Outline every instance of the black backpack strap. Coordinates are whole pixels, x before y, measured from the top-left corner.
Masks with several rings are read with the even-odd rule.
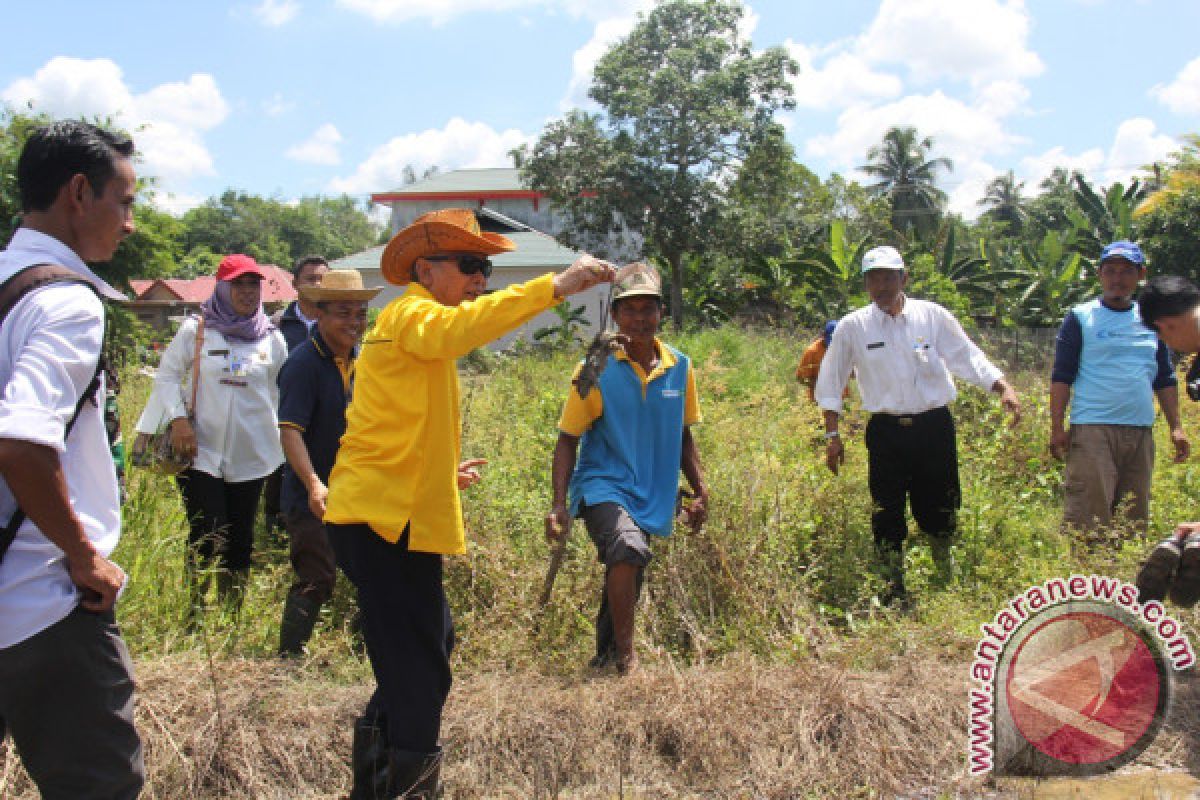
[[[53,283],[80,283],[95,291],[91,284],[76,273],[64,267],[52,264],[35,264],[17,272],[0,286],[0,325],[19,300],[31,291]],[[64,442],[67,440],[84,406],[89,400],[93,401],[99,388],[104,367],[104,359],[100,354],[91,380],[79,397],[73,413],[64,430]],[[6,526],[0,533],[0,561],[14,541],[18,530],[26,518],[25,512],[18,506]],[[105,315],[105,329],[107,334],[107,315]]]

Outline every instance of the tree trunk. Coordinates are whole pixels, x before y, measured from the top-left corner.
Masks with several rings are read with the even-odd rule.
[[[683,253],[675,252],[668,257],[671,274],[670,309],[672,320],[677,330],[681,330],[683,323]]]

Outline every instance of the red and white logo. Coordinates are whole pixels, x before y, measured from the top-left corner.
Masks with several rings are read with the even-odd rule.
[[[1017,637],[1016,647],[1003,678],[1011,721],[1024,740],[1050,759],[1080,766],[1112,766],[1114,760],[1124,761],[1141,751],[1157,733],[1168,690],[1163,664],[1139,632],[1107,609],[1090,611],[1073,611],[1035,622],[1026,635]]]

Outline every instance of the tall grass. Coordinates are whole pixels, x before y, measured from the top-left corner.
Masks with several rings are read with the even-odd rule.
[[[638,646],[648,657],[703,664],[735,655],[783,664],[818,655],[864,666],[887,661],[917,640],[950,658],[960,658],[1002,601],[1032,583],[1077,570],[1098,570],[1129,579],[1152,538],[1119,529],[1087,548],[1059,533],[1061,466],[1047,454],[1046,385],[1042,375],[1015,376],[1026,412],[1021,426],[1011,430],[994,397],[965,386],[955,407],[964,494],[957,559],[961,576],[951,588],[933,589],[928,546],[913,528],[907,560],[917,609],[907,616],[877,607],[864,450],[860,434],[865,417],[849,405],[846,467],[836,477],[824,469],[820,414],[791,377],[806,335],[724,328],[666,337],[695,360],[704,420],[695,430],[712,494],[710,521],[698,534],[682,530],[656,545],[638,625]],[[464,495],[470,554],[448,562],[447,583],[459,635],[456,657],[460,670],[526,667],[570,673],[587,660],[601,575],[592,547],[578,522],[549,607],[535,608],[549,553],[541,531],[549,500],[549,457],[576,352],[534,352],[515,357],[472,357],[463,373],[464,456],[487,457],[485,480]],[[132,575],[119,615],[135,653],[145,656],[208,650],[246,656],[272,654],[278,634],[278,617],[290,578],[285,541],[260,529],[250,590],[240,617],[213,609],[197,633],[186,633],[182,622],[188,599],[182,565],[186,525],[172,481],[134,470],[130,476],[124,535],[116,558]],[[313,642],[313,656],[350,681],[367,674],[348,627],[354,600],[342,584]],[[1193,513],[1194,464],[1171,465],[1169,443],[1160,429],[1151,530],[1157,532]],[[147,377],[127,375],[121,409],[129,431],[150,385]],[[1188,403],[1184,421],[1200,443],[1200,417]]]

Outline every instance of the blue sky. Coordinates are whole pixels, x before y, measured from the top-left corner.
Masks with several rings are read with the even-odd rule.
[[[536,137],[546,122],[572,107],[585,106],[590,67],[607,45],[627,33],[646,0],[210,0],[82,2],[6,3],[6,52],[0,64],[0,99],[15,108],[33,107],[58,115],[105,114],[133,128],[145,158],[142,171],[160,178],[159,205],[180,211],[230,187],[283,198],[342,191],[361,196],[398,187],[403,168],[507,166],[506,151]],[[1140,166],[1176,150],[1179,135],[1200,131],[1200,4],[1190,0],[846,0],[758,0],[747,4],[745,29],[756,48],[783,44],[801,64],[796,111],[782,116],[799,158],[820,175],[851,173],[890,124],[910,124],[936,139],[937,154],[953,158],[956,169],[943,181],[955,209],[970,213],[990,177],[1012,168],[1029,191],[1056,164],[1081,169],[1101,184],[1128,178]]]

